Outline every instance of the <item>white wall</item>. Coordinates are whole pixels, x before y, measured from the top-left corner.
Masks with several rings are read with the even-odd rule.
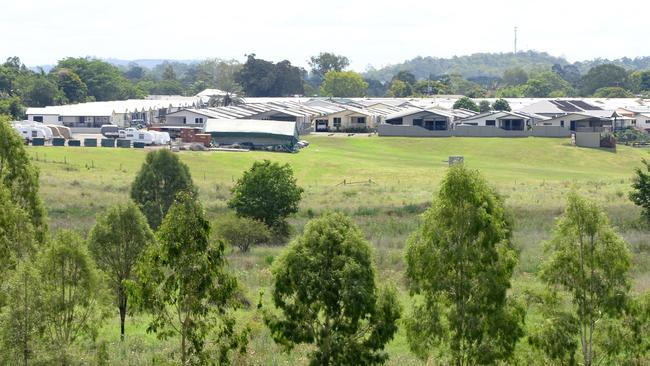
[[[29,121],[33,122],[34,120],[34,116],[38,116],[43,118],[43,123],[48,124],[61,124],[58,120],[59,115],[43,115],[35,114],[33,115],[28,115],[27,117]]]
[[[209,117],[190,111],[185,110],[183,111],[177,112],[172,115],[167,115],[165,125],[175,125],[180,126],[185,125],[190,126],[202,126],[206,122]],[[199,118],[203,118],[203,123],[195,123],[195,119]],[[186,122],[184,125],[183,121],[183,118],[185,118]]]

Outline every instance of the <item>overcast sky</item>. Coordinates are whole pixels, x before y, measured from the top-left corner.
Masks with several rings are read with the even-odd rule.
[[[482,52],[511,52],[513,48],[513,27],[518,26],[519,49],[544,51],[574,61],[598,57],[611,58],[645,56],[650,55],[650,0],[587,1],[565,0],[455,0],[376,0],[370,1],[340,0],[319,1],[269,0],[195,0],[191,1],[165,0],[150,1],[128,0],[7,0],[2,3],[0,14],[0,58],[18,55],[28,66],[51,64],[66,56],[89,56],[125,59],[202,59],[210,57],[244,60],[246,53],[255,53],[258,57],[275,61],[286,59],[297,65],[306,66],[308,57],[323,51],[331,51],[350,57],[353,69],[363,72],[368,64],[378,67],[419,56],[447,57]]]

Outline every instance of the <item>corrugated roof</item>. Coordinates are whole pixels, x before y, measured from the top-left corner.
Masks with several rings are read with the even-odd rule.
[[[208,119],[204,126],[204,133],[250,133],[267,134],[283,136],[295,136],[297,133],[295,122],[282,121],[264,120],[234,119]]]

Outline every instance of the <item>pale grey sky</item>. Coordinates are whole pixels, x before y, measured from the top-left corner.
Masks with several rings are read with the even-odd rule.
[[[482,52],[510,52],[513,48],[513,27],[519,27],[519,50],[533,49],[568,58],[572,61],[601,57],[606,58],[632,57],[650,55],[649,0],[586,0],[490,0],[439,1],[431,0],[375,0],[371,1],[339,0],[320,1],[288,0],[199,0],[189,1],[167,0],[149,1],[127,0],[3,0],[0,15],[0,59],[16,55],[29,66],[51,64],[66,56],[89,56],[126,59],[201,59],[211,57],[244,59],[244,54],[256,53],[258,57],[275,61],[286,59],[297,65],[306,66],[309,56],[326,50],[349,56],[352,68],[361,71],[369,64],[379,67],[419,56],[447,57]]]

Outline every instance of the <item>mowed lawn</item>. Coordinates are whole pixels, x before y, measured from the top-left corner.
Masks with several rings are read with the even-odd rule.
[[[419,216],[430,202],[447,168],[447,158],[451,155],[463,155],[466,166],[480,170],[504,197],[515,218],[514,242],[521,254],[513,284],[513,295],[518,296],[525,290],[542,286],[537,277],[538,266],[544,258],[543,243],[549,236],[555,219],[562,211],[565,193],[572,188],[600,202],[619,232],[627,240],[634,255],[633,290],[638,292],[650,289],[650,245],[647,241],[648,233],[638,223],[639,210],[627,198],[635,167],[641,166],[641,159],[648,156],[647,150],[621,146],[615,151],[579,148],[570,145],[568,139],[522,138],[447,138],[431,139],[367,137],[368,136],[305,136],[311,145],[296,154],[254,152],[180,152],[179,157],[188,164],[209,217],[216,223],[227,210],[226,203],[235,180],[256,160],[267,159],[290,164],[305,192],[300,211],[290,222],[298,234],[308,219],[326,210],[340,210],[349,214],[359,224],[374,248],[380,282],[393,282],[400,288],[405,309],[409,307],[403,276],[403,253],[406,240],[419,224]],[[110,205],[129,199],[129,187],[148,150],[139,149],[29,147],[28,151],[41,171],[41,191],[49,210],[52,228],[71,227],[85,232],[93,225],[95,215]],[[252,325],[253,333],[248,354],[235,360],[239,364],[306,364],[306,349],[300,348],[289,354],[282,353],[272,342],[255,306],[261,289],[267,299],[271,278],[269,266],[283,247],[257,248],[246,255],[234,251],[229,255],[231,268],[237,275],[252,306],[239,312],[240,322]],[[145,333],[147,315],[137,315],[129,320],[127,342],[120,344],[116,326],[117,316],[102,329],[100,340],[107,342],[114,364],[152,364],[169,357],[175,346],[174,339],[162,342]],[[391,364],[411,364],[419,362],[409,353],[404,332],[400,331],[388,348]],[[531,363],[529,348],[523,340],[517,348],[518,360]],[[89,357],[95,350],[88,343],[79,352]],[[539,318],[531,313],[525,326],[534,327]]]

